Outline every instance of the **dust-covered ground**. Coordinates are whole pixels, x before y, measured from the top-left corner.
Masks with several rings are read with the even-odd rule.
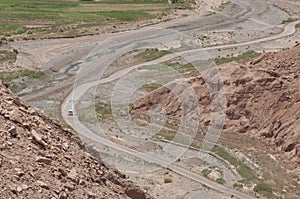
[[[297,1],[288,0],[260,1],[232,1],[228,3],[216,0],[215,1],[203,2],[197,1],[196,8],[192,10],[175,10],[163,20],[144,23],[123,24],[117,27],[118,31],[129,32],[144,25],[155,24],[151,27],[180,31],[196,44],[203,48],[213,46],[245,42],[267,37],[278,34],[283,30],[285,20],[298,18],[300,9]],[[124,33],[109,33],[115,29],[109,29],[99,35],[65,39],[56,39],[15,42],[11,44],[18,52],[15,63],[9,63],[11,68],[23,67],[32,70],[40,70],[46,73],[47,77],[27,85],[25,90],[20,90],[19,95],[30,101],[33,105],[42,109],[52,117],[60,118],[60,102],[71,91],[77,73],[83,64],[83,60],[90,56],[97,43]],[[208,161],[204,162],[195,157],[195,151],[184,146],[171,145],[180,151],[183,146],[186,152],[178,159],[175,154],[164,153],[162,149],[166,144],[159,135],[153,136],[154,140],[145,140],[145,138],[156,134],[158,126],[153,127],[152,131],[144,132],[139,129],[135,131],[123,132],[114,123],[109,122],[115,118],[110,118],[109,112],[104,116],[107,121],[101,123],[101,131],[99,128],[97,114],[95,105],[100,96],[104,103],[100,104],[100,108],[108,108],[113,83],[101,85],[97,92],[91,91],[82,102],[78,108],[79,118],[97,133],[119,143],[145,151],[153,151],[159,156],[181,166],[190,168],[194,172],[202,173],[209,172],[208,177],[214,181],[218,180],[230,187],[235,186],[239,190],[241,177],[232,164],[210,155]],[[140,161],[114,150],[86,140],[91,145],[102,153],[102,159],[127,173],[135,181],[156,198],[218,198],[222,197],[219,193],[167,170],[145,162]],[[206,52],[212,62],[215,58],[230,57],[252,50],[262,53],[272,51],[276,51],[293,46],[300,41],[300,34],[298,29],[295,34],[280,39],[232,48],[224,49],[214,49]],[[255,153],[255,149],[242,150],[242,145],[228,147],[226,150],[231,152],[232,156],[244,160],[248,158],[247,164],[254,169],[258,170],[257,175],[261,174],[261,167],[255,163],[261,161],[269,162],[271,168],[276,168],[276,161],[272,162],[272,157],[266,153],[257,158],[259,154]],[[107,77],[115,72],[145,61],[135,57],[135,52],[124,55],[107,69],[104,74],[98,76]],[[146,87],[140,89],[134,97],[140,97],[157,88],[156,81],[161,80],[162,76],[157,75]],[[181,50],[187,47],[179,43],[163,43],[152,47],[161,50]],[[244,191],[252,193],[251,185],[243,186]],[[165,183],[164,179],[171,177],[171,183]],[[171,74],[167,80],[174,79],[177,75]],[[288,187],[281,190],[283,192],[294,187]],[[148,69],[140,68],[141,73]],[[279,167],[278,172],[284,173]],[[125,106],[131,107],[131,103]],[[144,170],[152,172],[140,172]],[[279,195],[286,193],[275,193]],[[199,149],[195,145],[195,150]]]

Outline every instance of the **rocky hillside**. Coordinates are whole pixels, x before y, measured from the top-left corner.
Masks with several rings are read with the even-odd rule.
[[[236,63],[225,64],[218,67],[225,88],[227,104],[226,119],[224,130],[228,132],[238,132],[244,134],[254,135],[263,139],[267,143],[275,147],[285,160],[293,162],[296,165],[300,165],[300,62],[300,45],[277,53],[268,53],[257,59],[240,64]],[[163,106],[168,117],[174,119],[179,119],[182,114],[178,99],[179,93],[186,89],[178,85],[178,81],[169,84],[168,87],[162,87],[152,92],[146,96],[136,101],[131,111],[132,116],[136,118],[147,120],[147,114],[150,107],[158,103]],[[208,126],[210,122],[211,110],[210,101],[210,97],[206,83],[203,77],[199,76],[187,80],[196,94],[200,110],[201,119],[199,121],[202,126]],[[173,88],[171,93],[169,88]]]
[[[105,199],[120,198],[127,198],[144,199],[151,198],[130,182],[126,180],[124,175],[113,169],[109,168],[85,151],[83,144],[75,133],[62,127],[58,122],[48,118],[40,111],[30,106],[12,94],[0,80],[0,173],[1,177],[0,186],[0,198],[57,198],[61,199],[72,198],[101,198]]]

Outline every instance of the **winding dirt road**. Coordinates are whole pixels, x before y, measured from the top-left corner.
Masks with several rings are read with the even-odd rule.
[[[126,34],[126,36],[118,38],[114,40],[119,42],[107,41],[103,43],[99,43],[94,50],[86,60],[88,60],[80,73],[78,74],[77,81],[74,85],[73,91],[64,99],[61,108],[63,119],[70,125],[82,136],[126,153],[133,156],[149,162],[155,163],[163,167],[172,169],[175,172],[190,179],[194,180],[215,190],[229,195],[233,195],[239,198],[248,199],[252,199],[255,198],[246,194],[212,181],[198,174],[193,173],[187,169],[174,165],[171,163],[145,153],[140,152],[131,148],[115,143],[103,137],[97,135],[82,123],[78,119],[76,114],[72,117],[68,116],[68,110],[73,109],[83,96],[92,88],[99,85],[117,80],[131,71],[141,66],[148,66],[161,63],[176,57],[185,55],[191,53],[196,53],[216,49],[223,49],[256,44],[267,41],[274,40],[294,34],[296,30],[295,27],[300,21],[295,21],[295,22],[287,24],[283,32],[277,35],[242,43],[196,49],[169,54],[158,59],[117,71],[108,77],[104,79],[97,80],[100,74],[94,72],[98,70],[103,71],[103,66],[108,66],[117,54],[128,50],[127,44],[131,49],[129,37],[134,38],[135,41],[139,39],[144,40],[154,36],[147,30],[140,30],[133,33]]]
[[[150,155],[119,144],[97,135],[80,121],[75,113],[73,117],[68,116],[68,109],[74,109],[76,105],[89,90],[94,87],[117,80],[137,68],[143,66],[149,66],[165,62],[174,58],[191,54],[200,53],[204,53],[210,50],[226,49],[238,47],[258,44],[263,42],[275,40],[293,35],[296,31],[295,25],[300,23],[300,21],[293,22],[286,25],[281,33],[263,38],[245,42],[205,48],[199,48],[172,53],[155,60],[132,66],[118,71],[105,78],[100,78],[104,71],[114,60],[118,56],[133,49],[136,43],[153,40],[163,40],[166,36],[181,35],[179,32],[183,32],[207,29],[211,29],[237,23],[237,24],[249,21],[265,26],[269,25],[254,18],[266,9],[261,1],[262,6],[253,7],[254,2],[246,0],[233,0],[233,2],[240,6],[242,10],[234,15],[224,15],[223,18],[215,15],[214,22],[203,19],[198,19],[194,21],[188,18],[168,22],[159,26],[164,28],[150,28],[146,27],[139,29],[112,35],[111,39],[99,41],[95,38],[91,39],[92,49],[85,58],[80,58],[81,64],[76,79],[74,77],[61,82],[54,87],[41,87],[41,90],[30,93],[24,99],[31,100],[50,95],[60,89],[73,85],[73,90],[64,100],[61,106],[61,112],[63,119],[77,131],[82,136],[126,153],[130,155],[152,163],[155,163],[163,167],[168,168],[181,175],[207,186],[215,190],[230,196],[232,195],[242,199],[253,199],[254,197],[210,180],[200,175],[166,161]],[[80,44],[87,44],[89,39],[84,39],[76,42]],[[54,52],[62,49],[59,42],[55,46]],[[58,62],[54,58],[54,62],[47,63],[54,66]],[[37,63],[37,65],[47,58],[41,57],[41,61]],[[29,65],[35,61],[28,59]],[[65,40],[66,45],[71,41]]]

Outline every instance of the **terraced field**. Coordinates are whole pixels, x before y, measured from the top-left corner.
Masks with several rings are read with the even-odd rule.
[[[155,19],[167,14],[167,12],[171,9],[166,0],[133,0],[127,1],[123,0],[111,1],[61,1],[39,0],[4,0],[0,2],[0,35],[3,40],[25,40],[39,38],[66,36],[70,37],[91,34],[96,34],[103,26],[111,26],[113,27],[118,24],[131,23],[144,20]]]

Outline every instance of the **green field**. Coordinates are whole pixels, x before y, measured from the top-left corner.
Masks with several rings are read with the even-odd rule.
[[[67,2],[55,0],[0,0],[0,37],[20,39],[30,39],[50,37],[61,36],[78,36],[86,34],[94,34],[99,31],[99,27],[107,25],[113,26],[119,23],[129,22],[141,20],[153,19],[164,13],[168,12],[172,7],[167,4],[167,0],[118,0],[94,2],[94,1]]]

